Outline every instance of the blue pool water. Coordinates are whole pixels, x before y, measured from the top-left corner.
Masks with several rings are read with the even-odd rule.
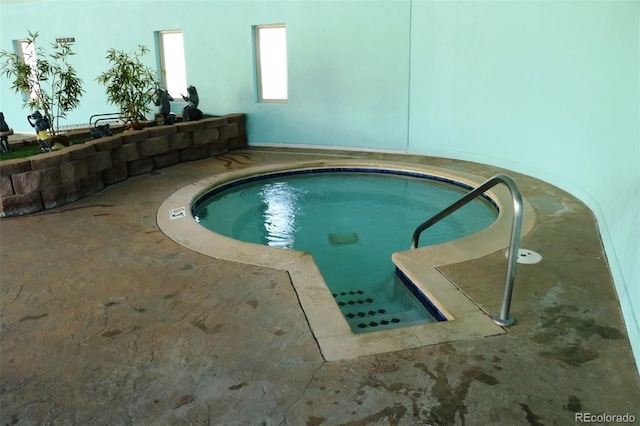
[[[420,301],[411,295],[410,288],[402,283],[391,260],[391,253],[409,249],[413,230],[421,223],[464,195],[468,189],[435,180],[387,172],[339,171],[282,173],[276,176],[250,178],[215,189],[197,200],[192,209],[195,218],[203,226],[215,232],[238,240],[281,248],[305,251],[312,254],[329,288],[354,332],[372,331],[386,328],[438,321],[443,319],[426,300]],[[436,244],[472,234],[490,225],[497,217],[497,209],[484,199],[469,204],[423,233],[420,246]]]

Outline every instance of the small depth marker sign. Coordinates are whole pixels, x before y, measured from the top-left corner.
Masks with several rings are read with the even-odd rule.
[[[186,216],[186,207],[180,207],[178,208],[170,209],[169,214],[170,216],[170,220],[181,218]]]

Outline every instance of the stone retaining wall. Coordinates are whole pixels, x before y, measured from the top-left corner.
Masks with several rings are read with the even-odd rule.
[[[224,116],[166,126],[151,127],[137,131],[130,131],[72,146],[61,150],[20,159],[0,161],[0,217],[24,215],[68,204],[101,191],[106,186],[123,181],[131,177],[183,162],[192,161],[220,154],[246,146],[247,142],[244,114],[232,114]]]

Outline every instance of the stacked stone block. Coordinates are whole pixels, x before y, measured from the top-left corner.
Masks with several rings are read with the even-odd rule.
[[[46,153],[23,159],[0,161],[0,217],[24,215],[68,204],[101,191],[106,186],[121,182],[131,177],[183,162],[196,160],[225,153],[231,150],[245,147],[247,143],[244,114],[232,114],[225,116],[167,126],[159,126],[98,139],[79,145],[74,145],[59,151]]]

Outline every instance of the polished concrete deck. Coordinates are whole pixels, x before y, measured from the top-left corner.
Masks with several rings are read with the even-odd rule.
[[[542,263],[518,266],[512,311],[519,321],[504,334],[330,362],[324,360],[299,304],[288,271],[216,259],[189,250],[166,237],[156,225],[156,214],[163,201],[178,189],[217,173],[250,166],[322,158],[371,158],[437,166],[488,177],[503,170],[478,164],[431,158],[384,154],[252,148],[135,177],[73,204],[34,215],[0,220],[1,327],[0,332],[0,419],[3,424],[257,425],[261,424],[328,425],[573,424],[577,413],[634,415],[639,420],[640,383],[593,216],[583,204],[564,192],[535,179],[510,172],[536,211],[537,224],[521,245],[543,255]],[[506,264],[502,251],[482,258],[439,268],[486,312],[498,312]]]

